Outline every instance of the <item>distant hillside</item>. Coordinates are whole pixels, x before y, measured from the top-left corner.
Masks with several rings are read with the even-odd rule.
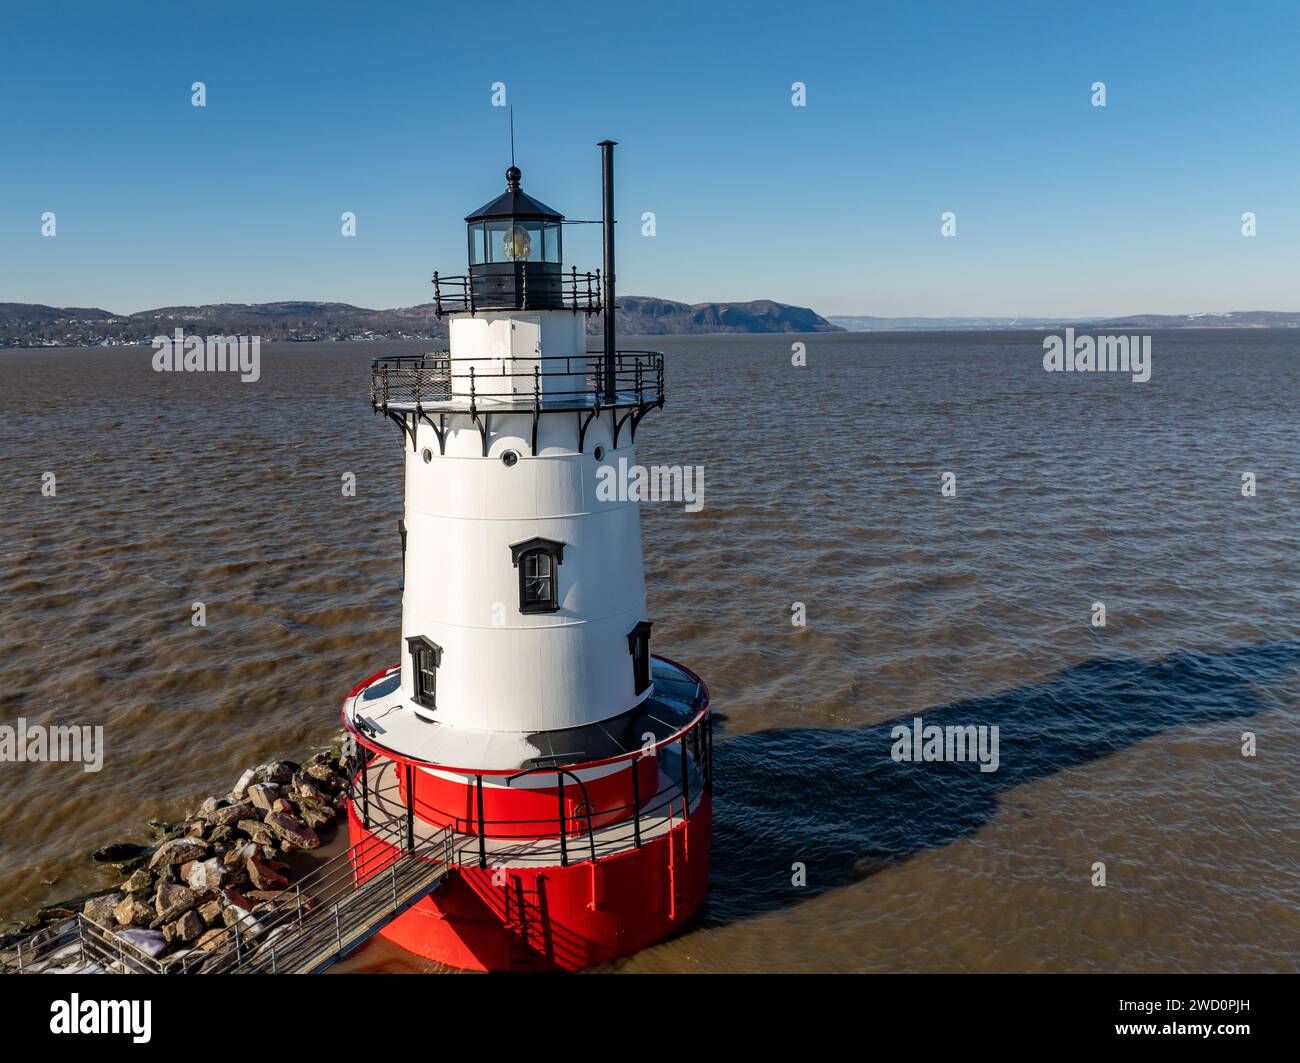
[[[68,346],[143,343],[179,328],[192,335],[256,335],[267,341],[406,339],[446,339],[446,322],[437,320],[432,303],[380,311],[343,303],[277,302],[260,304],[217,304],[164,307],[121,316],[101,309],[51,307],[37,304],[0,303],[0,346]],[[691,305],[644,297],[626,297],[619,299],[618,328],[623,335],[735,332],[750,333],[840,331],[810,309],[765,300],[745,303],[707,303]],[[600,332],[600,318],[591,318],[588,324],[591,333]]]
[[[1239,311],[1223,313],[1198,313],[1182,315],[1158,315],[1146,314],[1112,318],[975,317],[912,317],[830,316],[828,321],[849,331],[936,331],[955,330],[1056,329],[1071,325],[1075,326],[1086,325],[1101,329],[1240,328],[1300,328],[1300,312],[1258,311]]]
[[[1237,311],[1222,313],[1198,313],[1182,315],[1158,315],[1146,314],[1107,319],[1099,324],[1109,327],[1122,328],[1295,328],[1300,327],[1300,312],[1266,311]]]
[[[0,303],[0,322],[37,326],[70,320],[81,321],[100,321],[113,319],[111,312],[96,308],[79,308],[71,307],[57,308],[40,304]]]
[[[623,296],[618,299],[617,325],[620,332],[634,335],[693,334],[727,332],[738,333],[831,332],[844,330],[809,309],[766,300],[739,303],[710,303],[688,304],[641,296]]]

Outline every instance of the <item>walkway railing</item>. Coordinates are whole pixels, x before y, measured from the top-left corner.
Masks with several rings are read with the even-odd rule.
[[[433,890],[453,865],[452,833],[445,830],[415,849],[397,849],[379,838],[368,839],[331,861],[295,886],[291,902],[287,891],[281,896],[286,900],[251,940],[239,922],[229,929],[235,931],[235,947],[225,949],[226,966],[204,966],[204,973],[317,973],[355,949]]]
[[[314,973],[325,969],[355,949],[437,887],[455,862],[452,832],[444,830],[412,847],[391,831],[382,830],[322,864],[252,912],[228,903],[226,909],[238,912],[229,926],[201,938],[204,944],[158,959],[121,934],[128,928],[103,926],[81,913],[42,940],[18,945],[4,966],[19,973],[40,973],[52,969],[91,967],[114,973]]]
[[[434,406],[459,398],[474,404],[513,403],[523,408],[588,410],[596,406],[651,406],[663,403],[664,394],[664,365],[662,352],[627,349],[616,353],[612,396],[605,391],[603,354],[589,352],[580,355],[521,358],[505,357],[498,360],[458,357],[442,352],[377,358],[372,362],[371,385],[372,407],[383,412],[396,403]]]
[[[41,973],[55,967],[62,968],[86,963],[81,948],[80,930],[77,915],[58,923],[47,926],[0,952],[0,971],[7,973]]]

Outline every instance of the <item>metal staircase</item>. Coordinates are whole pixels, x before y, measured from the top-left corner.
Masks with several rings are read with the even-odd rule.
[[[244,948],[238,961],[222,969],[227,973],[319,973],[360,946],[438,887],[450,869],[452,852],[450,831],[443,831],[420,849],[381,856],[366,855],[367,843],[352,847],[339,858],[351,872],[338,876],[347,882],[333,900],[324,900],[307,910],[300,904],[258,941],[253,949]],[[310,884],[318,897],[328,891],[322,882]]]
[[[237,912],[231,925],[200,938],[201,946],[156,959],[120,935],[121,928],[100,926],[82,913],[41,942],[0,957],[0,966],[25,973],[72,969],[125,973],[319,973],[339,961],[438,887],[448,874],[455,859],[452,832],[442,829],[413,847],[383,831],[333,857],[253,911]]]

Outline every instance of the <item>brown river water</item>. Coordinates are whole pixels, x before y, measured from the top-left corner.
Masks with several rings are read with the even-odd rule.
[[[626,971],[1300,971],[1300,332],[1207,330],[1155,333],[1152,378],[1043,372],[1041,334],[1013,333],[678,337],[625,342],[666,351],[668,404],[637,432],[641,462],[705,467],[705,507],[644,503],[643,530],[655,648],[704,675],[718,713],[712,890],[706,910],[678,937],[616,965]],[[343,695],[398,655],[402,452],[396,427],[368,409],[369,359],[427,344],[267,345],[257,384],[230,375],[153,373],[148,348],[0,351],[0,723],[103,725],[103,771],[72,764],[0,763],[0,918],[106,884],[87,853],[107,841],[148,838],[149,817],[176,818],[262,760],[304,757],[335,735]],[[925,723],[999,726],[999,768],[893,761],[891,727]],[[377,941],[342,966],[354,970],[436,970]],[[808,367],[789,364],[794,340],[807,343]],[[206,604],[207,628],[191,626],[194,601]],[[42,473],[56,473],[57,496],[42,497]],[[343,473],[356,473],[356,498],[341,494]],[[1106,627],[1091,626],[1093,602],[1106,605]],[[1256,474],[1257,496],[1242,497],[1244,472]],[[956,474],[956,496],[940,493],[943,472]],[[807,627],[791,625],[794,602],[804,603]],[[1242,756],[1243,732],[1255,734],[1256,756]]]

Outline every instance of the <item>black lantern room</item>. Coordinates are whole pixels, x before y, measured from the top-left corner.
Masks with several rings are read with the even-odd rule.
[[[504,193],[467,217],[469,276],[473,305],[479,309],[566,309],[562,291],[562,215],[520,190],[521,171],[513,165],[506,172],[508,187]]]

